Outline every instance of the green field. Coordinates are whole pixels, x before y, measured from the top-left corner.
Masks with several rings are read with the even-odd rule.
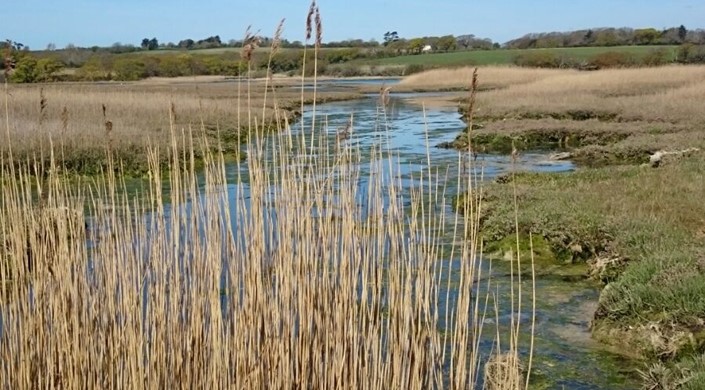
[[[533,52],[551,52],[564,57],[579,60],[585,60],[598,54],[609,52],[619,52],[631,54],[638,58],[642,57],[654,50],[662,48],[674,52],[677,46],[618,46],[614,47],[589,47],[542,49],[521,49],[474,51],[461,51],[457,52],[414,55],[409,55],[377,59],[354,61],[357,63],[369,65],[410,65],[445,66],[480,65],[490,65],[511,64],[518,55]]]
[[[240,53],[243,49],[240,47],[218,47],[220,48],[197,49],[188,50],[184,49],[177,49],[142,50],[125,54],[136,55],[153,55],[176,54],[207,55],[218,55],[228,53]],[[302,51],[302,48],[278,48],[279,52],[295,52]],[[319,50],[324,53],[328,51],[340,50],[349,48],[324,47]],[[269,52],[270,47],[266,46],[262,46],[257,49],[258,52]],[[360,50],[365,50],[364,48]]]

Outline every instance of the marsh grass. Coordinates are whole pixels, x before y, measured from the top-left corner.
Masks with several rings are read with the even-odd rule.
[[[481,385],[487,352],[479,349],[488,308],[501,305],[493,291],[492,278],[483,278],[478,227],[480,197],[467,196],[468,213],[447,222],[444,177],[431,164],[414,178],[410,187],[403,187],[389,151],[379,147],[367,152],[371,161],[363,160],[361,150],[346,144],[330,148],[327,135],[312,123],[296,134],[278,122],[279,131],[269,137],[256,119],[249,82],[246,107],[236,112],[248,116],[247,161],[236,160],[237,180],[229,180],[225,157],[200,128],[179,122],[187,108],[218,112],[218,104],[184,96],[163,107],[163,139],[146,138],[147,181],[141,197],[131,197],[127,192],[118,151],[126,126],[118,121],[117,110],[138,113],[151,96],[130,93],[127,103],[116,96],[95,114],[50,105],[61,89],[46,89],[49,113],[42,125],[69,134],[75,117],[97,115],[100,121],[89,120],[98,135],[116,142],[104,151],[106,162],[99,176],[77,187],[62,178],[52,136],[44,146],[48,157],[23,160],[7,152],[0,152],[0,287],[0,387],[12,388],[472,388]],[[510,390],[529,384],[519,368],[518,347],[519,314],[512,321],[509,345],[500,343],[499,324],[493,356],[509,356],[509,367],[490,381]],[[6,109],[8,140],[16,140],[12,129],[35,129],[31,113]],[[481,187],[469,170],[460,180],[472,195]],[[362,163],[375,167],[363,192],[359,185]],[[449,247],[443,239],[448,228],[466,239]],[[14,100],[35,94],[18,90]],[[511,309],[521,311],[521,298]]]
[[[512,141],[521,150],[569,149],[573,160],[582,165],[593,166],[648,163],[649,156],[659,151],[677,151],[695,147],[702,149],[705,145],[701,135],[705,120],[700,103],[705,96],[705,66],[672,66],[655,68],[633,69],[615,69],[586,72],[571,70],[536,70],[506,67],[480,68],[479,73],[493,88],[479,90],[475,115],[475,149],[490,153],[510,153]],[[435,70],[411,76],[400,83],[399,90],[413,90],[466,89],[473,72],[471,68],[449,70]],[[453,141],[440,146],[463,150],[467,148],[467,135],[464,131]],[[460,104],[460,110],[464,114],[464,103]]]
[[[544,238],[559,262],[580,263],[587,260],[591,275],[607,284],[602,292],[593,324],[593,334],[600,341],[617,346],[624,354],[663,362],[674,374],[691,359],[701,355],[705,344],[702,329],[705,316],[705,260],[703,206],[703,156],[698,154],[671,161],[657,169],[633,166],[579,170],[569,175],[524,173],[516,175],[510,184],[516,186],[521,205],[517,217],[520,232],[525,236],[533,234]],[[514,235],[515,217],[510,185],[498,183],[486,187],[485,208],[490,211],[483,220],[482,232],[486,240],[492,242]]]
[[[463,259],[455,276],[461,279],[456,305],[440,311],[442,297],[452,292],[443,283],[445,254],[440,238],[445,230],[443,208],[426,201],[412,201],[409,211],[404,209],[402,198],[424,199],[424,184],[435,195],[444,190],[431,176],[417,177],[419,188],[402,197],[400,183],[386,183],[382,174],[374,177],[366,199],[359,199],[359,151],[347,148],[315,160],[294,150],[307,150],[308,141],[290,150],[284,138],[274,150],[254,138],[248,149],[249,186],[229,194],[223,157],[206,153],[205,176],[198,180],[193,153],[181,154],[193,141],[188,134],[173,133],[168,195],[163,190],[158,147],[149,152],[151,182],[145,200],[129,200],[119,178],[108,172],[101,186],[78,193],[50,171],[44,183],[25,171],[3,188],[0,206],[4,244],[0,261],[2,332],[0,343],[3,384],[13,388],[62,387],[162,387],[331,388],[340,386],[357,388],[466,387],[479,382],[478,367],[481,356],[477,348],[482,332],[480,301],[471,293],[479,260],[474,223],[467,227],[471,240],[449,256]],[[380,150],[373,153],[373,164],[388,165]],[[45,197],[39,204],[31,193],[38,186]],[[449,333],[438,332],[439,319],[445,318]]]
[[[171,119],[177,128],[192,128],[197,143],[206,138],[212,148],[219,147],[229,159],[240,158],[241,144],[250,128],[245,113],[251,113],[251,119],[259,121],[258,126],[274,132],[286,122],[294,123],[300,114],[301,91],[294,88],[291,82],[277,80],[275,85],[266,79],[250,81],[250,94],[247,100],[245,83],[227,82],[221,79],[207,81],[183,79],[166,82],[160,80],[129,83],[65,83],[40,86],[11,84],[6,95],[8,114],[3,124],[5,128],[0,150],[7,153],[11,147],[15,154],[15,164],[42,156],[42,150],[46,150],[51,140],[62,153],[57,153],[56,166],[73,175],[97,175],[108,167],[105,151],[110,140],[115,158],[122,161],[124,174],[140,177],[146,176],[148,169],[147,153],[150,146],[158,146],[163,150],[161,164],[164,169],[169,163]],[[323,101],[356,97],[352,92],[318,92],[316,99]],[[105,121],[110,121],[113,125],[110,139],[105,136]],[[303,97],[306,103],[314,99],[312,92],[305,91]],[[195,152],[200,163],[202,156],[200,147]],[[106,106],[107,118],[103,116],[102,106]],[[45,152],[43,164],[48,165]],[[239,98],[238,84],[242,84]]]
[[[546,118],[551,114],[578,110],[598,112],[615,112],[623,122],[635,121],[676,122],[684,121],[702,123],[704,119],[697,102],[703,97],[702,84],[705,80],[705,66],[672,66],[656,68],[603,70],[594,72],[583,72],[572,70],[529,69],[512,67],[482,67],[479,71],[484,86],[477,109],[478,118],[505,120],[531,118],[543,113]],[[406,89],[466,89],[472,78],[473,68],[440,69],[424,72],[407,77],[399,85]]]

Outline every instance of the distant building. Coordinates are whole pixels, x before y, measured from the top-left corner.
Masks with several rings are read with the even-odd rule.
[[[422,50],[422,53],[429,53],[433,51],[433,47],[430,45],[425,45]]]

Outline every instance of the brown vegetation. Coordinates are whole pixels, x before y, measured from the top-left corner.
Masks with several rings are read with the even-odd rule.
[[[472,293],[480,264],[475,214],[445,225],[443,207],[434,204],[446,190],[437,184],[412,186],[410,206],[403,205],[400,185],[373,174],[362,206],[358,192],[360,151],[351,147],[309,151],[311,134],[275,133],[274,142],[248,144],[248,168],[235,194],[230,193],[223,155],[205,152],[204,176],[194,168],[192,141],[170,126],[172,149],[168,173],[162,176],[160,150],[149,148],[149,183],[139,199],[129,198],[112,169],[96,184],[76,189],[50,169],[37,180],[25,168],[13,174],[3,168],[0,177],[5,182],[0,193],[0,316],[0,384],[10,388],[76,387],[181,388],[469,388],[480,383],[480,343],[487,304],[506,304]],[[509,346],[497,352],[509,357],[491,378],[494,385],[503,381],[518,389],[529,379],[518,369],[518,336],[521,315],[512,318]],[[463,231],[468,240],[451,247],[442,245],[448,231]],[[372,150],[373,164],[387,165],[381,149]],[[476,197],[468,197],[467,208],[477,210]],[[429,177],[419,177],[419,184],[429,184]],[[511,308],[521,311],[521,297]],[[40,199],[29,196],[37,189]],[[516,295],[523,295],[518,282]]]
[[[514,139],[520,148],[571,147],[578,159],[587,162],[647,162],[650,154],[662,149],[677,150],[705,145],[701,133],[705,123],[705,114],[700,103],[705,97],[705,66],[668,66],[658,68],[605,70],[594,72],[582,72],[571,70],[536,70],[513,68],[480,68],[480,79],[482,84],[494,86],[492,90],[480,92],[478,96],[476,119],[480,127],[474,133],[484,150],[506,152]],[[467,68],[456,70],[436,70],[408,77],[400,84],[405,88],[444,89],[465,87],[473,70]],[[462,134],[451,147],[465,148],[467,134]]]
[[[295,89],[291,80],[273,80],[265,90],[265,80],[229,82],[220,77],[205,79],[159,79],[128,83],[84,83],[36,85],[8,85],[9,135],[3,135],[0,151],[7,153],[11,147],[16,163],[36,158],[47,161],[49,146],[52,142],[60,153],[57,163],[78,174],[94,174],[107,167],[105,151],[109,144],[125,166],[126,173],[141,175],[147,171],[147,146],[160,146],[167,151],[171,142],[169,129],[172,124],[179,130],[192,131],[199,140],[199,134],[205,134],[215,148],[218,139],[224,152],[237,157],[241,144],[247,140],[248,130],[257,128],[262,132],[283,127],[285,121],[293,122],[299,116],[300,100],[311,101],[314,94]],[[355,92],[318,92],[316,99],[321,101],[354,98]],[[109,137],[105,134],[105,120],[112,122],[112,130]]]
[[[229,182],[223,153],[210,149],[209,125],[221,130],[227,124],[256,137],[280,107],[300,106],[286,101],[288,94],[264,89],[259,96],[247,82],[233,99],[233,85],[83,85],[38,89],[13,88],[6,96],[6,139],[12,143],[0,152],[0,353],[0,387],[15,388],[472,388],[481,383],[481,341],[488,305],[502,305],[494,296],[474,294],[479,279],[490,295],[491,280],[480,278],[481,257],[475,212],[445,224],[444,187],[423,173],[403,196],[400,182],[388,182],[382,168],[395,164],[380,147],[365,151],[380,168],[379,174],[371,174],[366,194],[360,197],[361,152],[353,146],[309,149],[329,137],[314,130],[294,135],[286,125],[265,142],[247,143],[247,169],[237,160],[237,182]],[[508,346],[497,343],[494,352],[505,357],[491,383],[514,389],[529,383],[529,374],[519,370],[518,347],[522,305],[522,281],[511,287],[511,323]],[[78,149],[97,145],[105,151],[105,167],[94,181],[77,186],[65,180],[55,168],[66,141],[75,141]],[[122,159],[116,152],[133,141],[145,147],[149,181],[138,198],[130,197],[120,176]],[[26,156],[37,151],[53,156],[32,166],[15,164],[22,150]],[[464,235],[465,241],[446,247],[443,237],[448,231]],[[314,89],[313,95],[299,94],[299,105],[327,97]],[[468,196],[466,209],[479,210],[478,197]],[[461,177],[464,188],[476,194],[470,179]],[[203,168],[196,168],[196,152],[202,156]],[[55,148],[41,145],[56,136]]]

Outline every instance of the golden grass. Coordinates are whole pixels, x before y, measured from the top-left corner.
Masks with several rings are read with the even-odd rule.
[[[500,119],[507,119],[528,114],[560,113],[572,110],[581,110],[615,114],[625,121],[665,122],[670,123],[685,122],[701,124],[705,122],[705,110],[701,109],[700,101],[705,97],[705,66],[682,66],[675,65],[655,68],[625,69],[614,69],[591,72],[581,72],[573,70],[555,70],[506,67],[479,68],[479,75],[482,85],[495,88],[481,93],[478,99],[478,116]],[[472,74],[472,68],[442,69],[425,72],[407,77],[399,84],[401,89],[443,89],[468,88]]]
[[[620,69],[591,72],[575,73],[571,75],[557,74],[553,77],[518,85],[512,85],[507,88],[486,93],[480,101],[485,115],[500,116],[519,111],[530,112],[559,112],[569,110],[589,110],[615,113],[625,120],[661,121],[674,122],[684,121],[701,123],[705,121],[705,113],[700,108],[697,100],[705,97],[705,66],[671,66],[667,67],[644,69]]]
[[[171,143],[169,131],[172,120],[178,129],[190,129],[197,134],[205,130],[213,144],[218,132],[231,141],[229,147],[236,153],[238,136],[245,138],[249,128],[253,128],[255,121],[267,127],[285,119],[294,121],[303,95],[289,83],[278,80],[272,82],[275,89],[265,93],[265,80],[250,81],[247,95],[248,81],[229,82],[181,79],[168,82],[161,80],[151,80],[132,83],[22,85],[12,85],[9,89],[9,137],[4,135],[0,150],[6,152],[11,147],[19,162],[42,154],[47,155],[50,141],[61,148],[61,157],[71,161],[77,173],[95,173],[96,169],[89,172],[81,171],[80,167],[92,164],[106,165],[103,152],[110,142],[113,149],[124,156],[137,154],[140,159],[135,169],[146,171],[146,147],[160,145],[167,150]],[[356,96],[349,92],[327,92],[318,94],[317,99],[322,100],[351,98]],[[36,120],[40,113],[40,97],[43,93],[47,104],[41,115],[47,119],[40,122]],[[105,133],[104,120],[112,122],[113,130],[109,139]],[[313,99],[313,94],[307,91],[302,98],[308,102]],[[101,154],[90,161],[84,156]],[[103,117],[102,106],[106,106],[106,117]]]
[[[203,150],[205,165],[202,171],[195,168],[191,138],[172,125],[166,130],[172,147],[168,174],[163,175],[158,162],[166,151],[158,145],[149,149],[149,182],[140,198],[129,197],[122,181],[111,172],[86,186],[71,186],[49,167],[33,176],[25,169],[0,171],[0,239],[0,319],[0,386],[11,388],[471,388],[482,382],[480,340],[483,336],[484,304],[501,305],[492,298],[471,293],[482,276],[476,213],[446,221],[445,188],[429,166],[404,195],[400,182],[388,182],[384,170],[396,170],[384,149],[370,152],[376,171],[364,196],[358,191],[362,151],[349,147],[310,150],[310,144],[326,145],[326,135],[299,134],[283,131],[264,143],[256,130],[249,133],[247,170],[233,183],[228,182],[223,156]],[[520,323],[513,320],[510,346],[497,344],[496,354],[511,353],[511,364],[519,368],[516,338]],[[501,377],[504,388],[523,388],[523,377]],[[450,231],[468,239],[449,247],[442,243]],[[477,197],[465,197],[478,212]],[[521,372],[508,366],[507,372]]]
[[[75,189],[50,171],[45,181],[21,171],[12,180],[3,169],[0,197],[0,229],[3,245],[0,255],[0,315],[3,323],[0,338],[0,384],[10,388],[194,388],[466,388],[478,383],[484,299],[471,293],[480,268],[476,215],[446,225],[441,184],[435,176],[418,176],[410,194],[410,206],[403,206],[401,183],[385,182],[383,171],[393,167],[378,149],[371,156],[380,173],[370,177],[370,188],[361,203],[358,191],[360,151],[348,148],[311,158],[307,151],[310,134],[293,137],[284,131],[265,147],[262,142],[248,142],[248,184],[229,194],[223,157],[207,154],[203,179],[193,167],[193,157],[183,160],[174,152],[170,173],[162,179],[157,148],[150,151],[150,182],[142,199],[128,199],[119,179],[110,174],[88,191]],[[441,238],[449,229],[463,231],[467,241],[455,247],[444,248]],[[188,147],[176,140],[183,137],[170,129],[174,151]],[[460,259],[460,266],[450,274],[450,259]],[[31,195],[37,185],[42,196],[39,202]],[[441,304],[451,294],[456,298],[444,309]],[[446,324],[445,333],[439,330],[440,320]]]
[[[475,68],[465,67],[466,68],[443,69],[434,69],[405,77],[398,85],[400,90],[432,90],[455,89],[468,89],[472,81],[472,73]],[[483,90],[507,87],[511,85],[530,83],[559,75],[568,75],[578,73],[573,70],[560,70],[532,69],[508,66],[479,67]]]
[[[255,98],[250,88],[243,111],[236,111],[214,86],[209,99],[177,89],[155,92],[130,85],[124,93],[89,85],[72,91],[45,88],[49,111],[38,115],[31,107],[38,89],[14,89],[5,129],[11,141],[25,128],[46,131],[68,121],[61,105],[52,106],[52,101],[81,102],[67,108],[77,135],[95,131],[98,136],[135,137],[141,129],[164,125],[162,141],[147,136],[148,181],[139,197],[131,197],[114,166],[120,165],[108,147],[108,169],[96,179],[75,187],[62,178],[51,157],[46,165],[17,167],[11,155],[0,153],[0,368],[0,388],[472,388],[482,382],[480,343],[487,306],[502,304],[492,297],[472,293],[475,287],[493,291],[492,279],[482,275],[479,235],[480,193],[469,171],[458,179],[471,196],[465,196],[467,213],[446,222],[445,183],[430,164],[406,189],[393,173],[401,168],[380,147],[362,151],[353,146],[323,148],[328,138],[314,127],[295,135],[286,127],[263,142],[263,131],[252,118]],[[237,161],[237,179],[231,183],[223,154],[212,152],[202,126],[179,126],[192,118],[233,118],[236,112],[247,111],[247,167]],[[518,357],[521,298],[511,303],[512,319],[509,346],[500,346],[498,325],[495,355],[511,357],[502,365],[501,388],[521,388],[524,384]],[[359,186],[362,163],[373,166],[365,192]],[[464,237],[460,243],[444,244],[446,233]],[[203,168],[196,169],[196,153],[203,157]],[[165,154],[169,155],[166,173],[160,164]],[[58,149],[41,149],[57,157]]]
[[[692,147],[705,148],[705,139],[702,135],[705,124],[705,113],[701,103],[705,98],[705,66],[687,66],[674,65],[654,68],[628,69],[615,69],[586,72],[571,70],[558,70],[503,68],[479,68],[479,77],[482,85],[495,84],[496,88],[478,92],[475,117],[481,128],[473,133],[483,138],[483,150],[506,152],[512,139],[520,141],[523,147],[533,148],[570,143],[574,150],[573,156],[582,162],[600,164],[613,162],[642,163],[648,160],[648,155],[660,150],[680,150]],[[438,70],[411,76],[401,83],[405,89],[426,85],[433,90],[465,87],[472,74],[471,68],[450,71]],[[464,133],[453,143],[453,147],[466,148],[466,138]],[[438,77],[442,84],[433,88],[431,81]],[[423,102],[423,96],[415,101]]]

